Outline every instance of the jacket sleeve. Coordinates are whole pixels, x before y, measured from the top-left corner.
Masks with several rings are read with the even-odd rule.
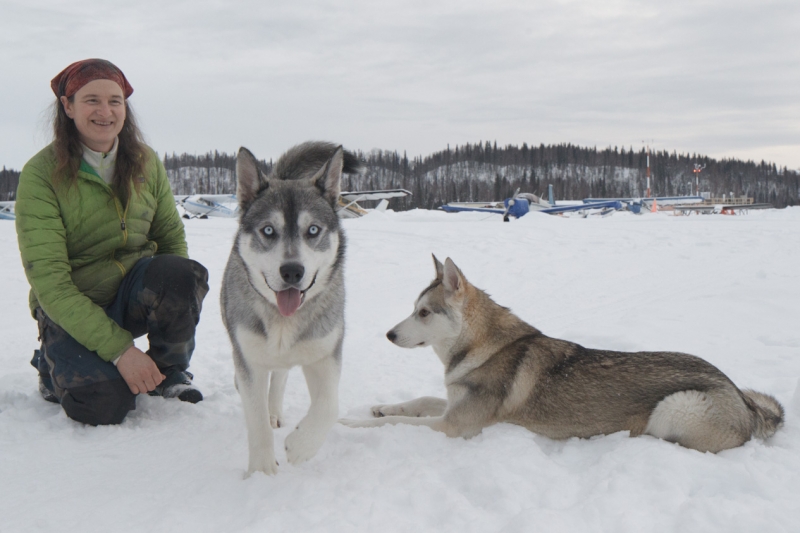
[[[40,305],[44,312],[78,342],[90,350],[97,352],[103,360],[112,361],[133,345],[132,335],[107,316],[104,310],[79,291],[72,281],[66,241],[66,233],[57,196],[47,175],[51,170],[42,170],[29,162],[21,172],[15,207],[18,243],[25,274]]]
[[[150,229],[150,239],[157,243],[157,255],[172,254],[188,258],[188,248],[185,236],[184,224],[176,207],[175,200],[164,167],[155,152],[151,152],[150,179],[154,180],[154,192],[157,204],[156,211]]]

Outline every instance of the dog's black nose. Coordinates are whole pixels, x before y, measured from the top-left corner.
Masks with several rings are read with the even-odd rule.
[[[294,284],[300,281],[304,274],[304,268],[301,264],[297,263],[288,263],[281,266],[279,270],[282,278],[285,282],[290,284]]]
[[[386,335],[387,339],[393,342],[395,341],[397,337],[396,333],[392,330],[393,331],[389,331]]]

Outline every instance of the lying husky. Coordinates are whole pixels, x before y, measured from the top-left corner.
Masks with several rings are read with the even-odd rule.
[[[292,148],[278,160],[269,176],[263,175],[254,156],[245,148],[239,149],[236,167],[237,195],[241,212],[238,231],[225,271],[221,289],[222,316],[232,344],[236,386],[241,396],[248,434],[249,454],[248,476],[257,470],[271,475],[277,472],[272,428],[283,426],[282,405],[288,370],[301,364],[310,393],[311,403],[307,414],[285,441],[287,457],[292,464],[304,461],[315,455],[338,416],[338,388],[344,327],[345,292],[343,274],[345,238],[336,213],[342,172],[356,172],[360,166],[356,158],[335,145],[324,143],[307,143]]]
[[[772,396],[737,388],[725,375],[708,362],[691,355],[669,352],[647,352],[629,353],[590,349],[567,341],[550,338],[494,302],[487,294],[470,284],[449,257],[443,266],[434,256],[436,279],[418,297],[413,314],[387,333],[389,340],[404,348],[431,346],[444,364],[448,400],[426,397],[395,405],[373,407],[374,420],[342,420],[351,427],[369,427],[400,423],[428,426],[451,437],[479,435],[483,428],[499,422],[511,422],[553,439],[594,436],[628,430],[631,436],[647,434],[699,450],[715,452],[741,445],[752,437],[769,438],[783,424],[783,408]]]

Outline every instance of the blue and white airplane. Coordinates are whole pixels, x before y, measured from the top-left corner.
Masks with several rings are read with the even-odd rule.
[[[471,211],[501,214],[505,222],[511,217],[519,218],[530,212],[537,212],[549,214],[559,214],[578,211],[598,210],[602,213],[606,214],[624,207],[622,202],[614,200],[586,202],[578,204],[556,205],[542,199],[535,195],[527,193],[521,194],[517,191],[513,197],[506,199],[502,202],[490,202],[486,203],[470,202],[452,202],[439,207],[446,212],[456,212]]]

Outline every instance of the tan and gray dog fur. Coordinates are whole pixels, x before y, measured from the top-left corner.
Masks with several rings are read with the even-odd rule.
[[[469,437],[479,434],[483,428],[500,422],[513,423],[555,440],[629,431],[631,436],[646,434],[698,450],[714,452],[742,445],[752,437],[769,438],[783,424],[782,405],[769,395],[737,388],[720,370],[696,356],[671,352],[645,352],[629,353],[585,348],[572,342],[550,338],[493,301],[486,293],[470,284],[449,257],[443,266],[434,256],[436,279],[418,296],[413,314],[386,334],[398,346],[410,348],[431,345],[445,367],[446,400],[426,397],[399,404],[372,407],[374,419],[341,421],[352,427],[370,427],[401,423],[428,426],[451,437]]]

